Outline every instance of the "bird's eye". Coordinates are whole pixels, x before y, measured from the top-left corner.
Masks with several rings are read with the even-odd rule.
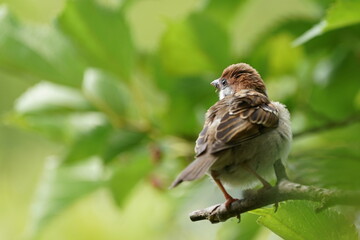
[[[222,85],[225,86],[227,85],[227,83],[226,79],[222,79],[221,82]]]

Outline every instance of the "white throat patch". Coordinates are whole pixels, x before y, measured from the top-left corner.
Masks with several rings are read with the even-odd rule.
[[[231,87],[228,86],[220,90],[219,94],[219,98],[220,100],[229,95],[232,95],[234,93]]]

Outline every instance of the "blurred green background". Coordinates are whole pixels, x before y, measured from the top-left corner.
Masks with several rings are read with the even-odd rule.
[[[351,190],[360,190],[360,117],[360,1],[352,0],[335,1],[325,0],[200,0],[196,1],[188,0],[0,0],[0,162],[0,239],[52,239],[250,239],[358,239],[359,209],[352,207],[331,208],[319,214],[313,211],[319,204],[299,201],[281,204],[277,214],[270,208],[243,214],[241,224],[234,219],[222,224],[212,225],[206,222],[192,223],[188,217],[188,213],[223,201],[220,191],[206,179],[181,186],[171,191],[167,188],[176,175],[193,159],[194,142],[202,126],[204,113],[218,98],[209,83],[220,75],[223,69],[232,63],[247,62],[257,69],[265,80],[270,97],[287,105],[292,115],[294,141],[287,169],[292,180],[321,187]],[[235,196],[240,194],[238,190],[233,190]]]

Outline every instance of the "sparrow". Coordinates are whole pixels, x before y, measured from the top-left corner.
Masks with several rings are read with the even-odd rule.
[[[258,72],[245,62],[231,65],[224,69],[221,77],[211,82],[219,93],[219,101],[209,108],[205,116],[205,123],[196,141],[195,152],[195,160],[188,165],[178,176],[170,186],[172,188],[185,181],[190,181],[201,178],[206,174],[211,176],[222,192],[226,200],[225,204],[227,208],[235,199],[226,190],[223,183],[236,187],[249,187],[261,182],[265,188],[270,187],[269,181],[274,174],[273,165],[278,160],[285,162],[289,152],[292,136],[290,121],[290,114],[284,105],[278,102],[273,102],[269,100],[264,82]]]

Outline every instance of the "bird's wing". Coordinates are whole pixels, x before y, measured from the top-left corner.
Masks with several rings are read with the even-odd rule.
[[[278,112],[275,106],[273,106],[266,96],[258,92],[251,90],[243,90],[233,96],[227,107],[218,111],[218,117],[220,120],[216,130],[214,140],[211,147],[211,153],[215,153],[241,144],[243,142],[258,136],[267,131],[278,126],[279,117],[278,116]]]
[[[204,126],[197,139],[195,149],[196,155],[196,159],[181,172],[171,186],[174,187],[184,181],[189,181],[197,179],[203,176],[216,161],[218,158],[216,153],[218,152],[238,145],[245,141],[258,136],[269,129],[276,127],[278,124],[278,111],[270,102],[266,96],[253,90],[243,90],[233,96],[226,97],[219,101],[208,110]]]

